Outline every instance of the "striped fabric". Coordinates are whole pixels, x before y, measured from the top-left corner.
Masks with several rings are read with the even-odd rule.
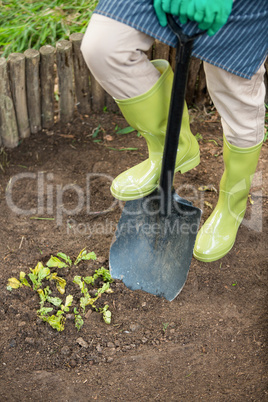
[[[268,41],[268,0],[235,0],[232,12],[227,23],[220,31],[212,37],[205,34],[195,40],[193,55],[196,57],[208,62],[234,74],[249,79],[256,72],[264,61],[267,55]],[[171,46],[175,47],[178,39],[168,27],[161,27],[154,11],[153,4],[153,0],[100,0],[95,12],[106,16],[126,24],[155,38]],[[197,24],[193,22],[188,22],[184,27],[184,32],[189,35],[198,32]]]

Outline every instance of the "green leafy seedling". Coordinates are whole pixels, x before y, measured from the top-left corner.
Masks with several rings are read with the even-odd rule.
[[[65,292],[66,283],[65,279],[62,278],[58,276],[56,272],[55,272],[50,275],[49,276],[48,278],[51,282],[51,280],[55,280],[57,289],[59,292],[59,293],[63,295]]]
[[[107,324],[111,324],[111,310],[110,312],[109,307],[110,306],[106,305],[104,307],[99,309],[99,312],[102,313],[104,322]]]
[[[60,252],[58,253],[57,254],[58,258],[59,257],[69,264],[70,267],[72,265],[72,261],[70,257],[65,254],[65,253]]]
[[[104,283],[102,287],[98,289],[95,295],[96,296],[97,296],[109,291],[110,287],[110,284],[108,283]]]
[[[30,267],[31,273],[28,274],[28,276],[32,282],[33,286],[33,289],[36,290],[41,287],[42,281],[44,279],[48,277],[50,273],[50,269],[48,267],[44,267],[42,263],[40,262],[38,262],[38,263],[34,269],[31,269]]]
[[[12,291],[12,289],[17,289],[23,286],[21,282],[16,278],[12,277],[13,278],[9,278],[8,281],[7,289],[10,291]]]
[[[103,281],[106,282],[112,283],[113,281],[113,279],[111,275],[109,270],[103,267],[99,268],[99,269],[95,271],[96,275],[98,275],[98,277],[102,277]]]
[[[66,298],[65,303],[64,305],[61,305],[61,310],[65,312],[69,312],[69,308],[70,308],[73,302],[73,297],[72,295],[68,295]]]
[[[198,132],[195,136],[196,140],[198,141],[203,140],[203,136],[199,133]]]
[[[97,258],[95,253],[93,252],[87,253],[86,249],[84,248],[79,254],[74,263],[74,265],[78,265],[79,262],[83,260],[96,260],[96,258]]]
[[[54,268],[63,268],[67,267],[66,263],[65,263],[58,258],[54,256],[51,256],[47,263],[46,262],[47,267]]]
[[[45,321],[47,320],[45,319],[50,312],[54,310],[53,309],[52,307],[41,307],[38,311],[37,309],[37,313],[39,317],[40,318]]]
[[[95,280],[93,276],[87,276],[89,277],[84,277],[83,279],[86,284],[90,285],[94,285]]]
[[[163,332],[165,333],[169,325],[169,323],[163,323]]]
[[[25,272],[21,271],[19,281],[18,279],[13,277],[8,279],[8,283],[7,288],[9,291],[12,291],[12,289],[17,289],[23,286],[26,286],[31,287],[31,286],[25,277],[26,276]]]
[[[84,322],[82,318],[82,317],[77,309],[78,308],[74,308],[75,320],[75,326],[79,332],[82,327],[84,323]]]
[[[59,332],[60,332],[64,330],[64,326],[66,319],[64,315],[63,311],[59,310],[56,314],[57,315],[52,315],[46,318],[48,319],[44,320],[47,321],[51,327],[55,329]]]
[[[20,281],[22,285],[29,287],[31,287],[31,286],[25,277],[26,277],[26,273],[22,271],[20,273]]]

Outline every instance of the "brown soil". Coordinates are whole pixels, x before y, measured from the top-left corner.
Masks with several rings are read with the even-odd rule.
[[[107,326],[97,312],[88,313],[83,327],[78,333],[72,320],[67,320],[64,332],[58,332],[37,318],[38,297],[31,289],[25,288],[9,292],[6,288],[8,277],[19,277],[19,271],[29,272],[39,261],[46,262],[51,255],[61,251],[74,258],[84,248],[97,254],[98,261],[83,262],[80,267],[62,274],[67,280],[78,273],[85,276],[100,266],[108,267],[109,250],[115,228],[121,213],[118,203],[114,204],[109,190],[110,179],[103,174],[113,177],[146,157],[146,147],[143,139],[135,133],[120,135],[115,133],[116,126],[125,127],[126,123],[120,115],[106,113],[82,118],[77,116],[74,122],[63,127],[57,125],[52,131],[44,131],[23,141],[17,149],[1,153],[0,213],[1,217],[0,248],[1,258],[0,281],[0,379],[1,401],[170,401],[262,401],[267,400],[267,230],[268,207],[267,188],[267,170],[268,146],[264,144],[251,197],[254,204],[249,203],[246,218],[239,231],[235,245],[229,254],[219,261],[211,263],[200,263],[193,258],[186,286],[172,303],[141,291],[131,291],[117,280],[112,285],[113,293],[102,297],[100,303],[108,302],[112,313],[112,324]],[[194,133],[200,133],[201,165],[184,175],[177,175],[175,183],[180,195],[184,196],[203,208],[202,222],[208,217],[217,200],[216,192],[223,169],[221,148],[222,136],[218,115],[193,112],[192,128]],[[79,204],[79,194],[86,196],[87,177],[90,177],[90,205]],[[96,138],[102,142],[94,142],[91,131],[100,125],[102,129]],[[20,214],[14,210],[15,206],[28,211],[28,215]],[[117,151],[125,147],[137,147],[138,151]],[[200,192],[201,185],[211,186],[212,191]],[[55,220],[34,219],[32,217],[51,218]],[[37,183],[41,196],[37,199]]]

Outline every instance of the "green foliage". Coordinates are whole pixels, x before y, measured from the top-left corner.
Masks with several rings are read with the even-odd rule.
[[[203,136],[199,133],[198,132],[195,136],[196,140],[199,141],[203,139]]]
[[[57,289],[61,295],[65,293],[66,281],[62,278],[57,275],[57,272],[53,272],[48,278],[50,281],[55,280]]]
[[[104,308],[98,310],[103,314],[103,318],[106,324],[110,324],[111,322],[111,312],[108,310],[109,306],[107,305],[105,305]]]
[[[51,257],[47,263],[46,265],[51,268],[55,267],[59,268],[63,268],[67,266],[67,265],[58,258],[54,256],[51,256]]]
[[[93,252],[88,252],[83,248],[73,264],[70,257],[63,253],[57,253],[57,257],[51,256],[45,267],[40,261],[34,269],[30,269],[31,272],[27,275],[22,271],[21,270],[19,279],[13,277],[8,279],[7,289],[11,291],[25,286],[30,287],[38,293],[40,300],[40,307],[37,311],[38,317],[45,322],[58,331],[63,331],[65,326],[66,316],[73,304],[74,299],[72,295],[67,296],[64,303],[61,297],[52,297],[49,283],[54,281],[58,291],[62,296],[65,292],[66,285],[66,280],[59,276],[57,272],[51,272],[50,268],[59,269],[76,266],[82,261],[96,260],[96,254]],[[73,281],[80,289],[82,295],[79,300],[79,307],[83,313],[79,311],[78,306],[73,306],[74,319],[75,325],[78,331],[82,328],[84,322],[81,314],[84,314],[87,306],[91,306],[95,311],[102,314],[105,323],[111,324],[111,313],[107,304],[102,308],[98,308],[95,304],[103,293],[111,293],[110,284],[113,280],[109,271],[102,266],[91,276],[83,277],[75,275]],[[90,285],[96,289],[96,279],[99,284],[94,298],[91,296],[87,285]],[[28,276],[32,284],[32,287],[26,278]],[[59,258],[63,259],[65,262],[61,261]]]
[[[93,252],[87,253],[87,252],[84,248],[79,254],[77,258],[74,263],[74,265],[77,265],[80,261],[85,260],[96,260],[96,254]]]
[[[41,262],[38,262],[38,263],[34,269],[30,269],[32,273],[28,274],[28,276],[30,279],[33,285],[33,289],[36,290],[41,286],[42,280],[48,276],[49,276],[50,272],[50,269],[46,267],[45,268]]]
[[[0,46],[3,47],[5,57],[12,52],[22,52],[29,48],[39,49],[41,46],[50,44],[54,46],[58,40],[69,38],[70,34],[77,32],[85,32],[87,26],[93,11],[98,3],[97,0],[67,0],[63,1],[59,0],[47,0],[43,1],[35,0],[23,0],[19,1],[11,0],[2,0],[0,7]]]
[[[69,264],[70,267],[72,265],[72,261],[70,257],[65,254],[60,252],[61,253],[57,253],[57,256],[61,258]]]
[[[111,312],[108,310],[109,306],[105,307],[105,309],[98,309],[94,303],[100,298],[103,293],[107,293],[111,292],[110,284],[113,280],[108,270],[103,267],[97,270],[96,270],[93,276],[89,276],[87,277],[81,278],[81,276],[75,276],[73,282],[79,286],[82,294],[83,295],[80,299],[80,306],[84,314],[87,306],[91,305],[90,306],[101,313],[102,313],[104,321],[107,323],[111,323]],[[104,281],[103,285],[99,288],[95,294],[95,297],[90,296],[88,288],[86,285],[95,285],[95,281],[100,278]],[[110,317],[110,319],[107,318]]]
[[[165,333],[169,325],[169,323],[162,323],[163,325],[163,333]]]
[[[78,308],[74,308],[75,320],[75,327],[76,327],[78,331],[82,328],[84,322],[81,315],[80,315],[78,310],[76,309]]]
[[[128,134],[133,132],[136,130],[133,127],[129,126],[122,129],[119,129],[119,127],[117,127],[116,134],[120,134],[120,135],[124,134]]]

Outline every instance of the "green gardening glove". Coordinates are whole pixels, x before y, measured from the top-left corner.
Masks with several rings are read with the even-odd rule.
[[[154,8],[158,18],[160,25],[164,27],[167,25],[167,20],[166,13],[173,14],[171,15],[179,16],[180,14],[180,7],[181,3],[185,0],[154,0]]]
[[[180,9],[180,15],[179,15],[181,23],[185,23],[187,20],[187,18],[198,23],[198,27],[203,30],[206,30],[208,35],[211,36],[215,34],[227,21],[232,9],[233,0],[185,0],[181,2]]]
[[[166,12],[167,13],[178,16],[182,24],[185,24],[189,19],[198,23],[198,27],[203,30],[207,30],[208,35],[211,36],[215,34],[227,21],[232,9],[233,0],[154,0],[154,7],[161,26],[166,26],[167,24]]]

